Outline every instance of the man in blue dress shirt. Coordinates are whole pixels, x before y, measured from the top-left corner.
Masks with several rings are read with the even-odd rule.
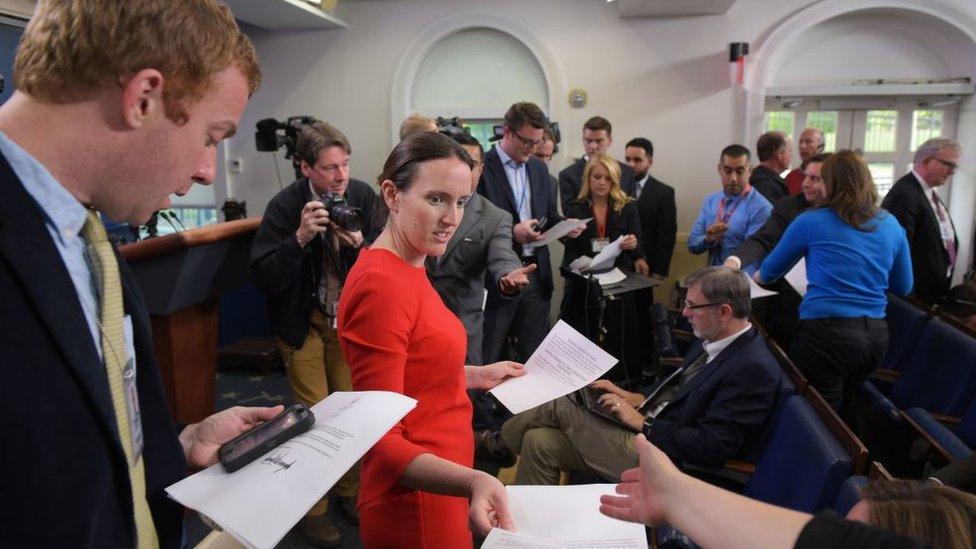
[[[733,144],[723,149],[717,169],[722,180],[723,190],[707,196],[690,234],[688,242],[689,250],[694,254],[708,253],[708,265],[721,265],[730,254],[751,235],[762,227],[772,210],[770,202],[751,187],[749,180],[751,173],[751,152],[741,145]]]

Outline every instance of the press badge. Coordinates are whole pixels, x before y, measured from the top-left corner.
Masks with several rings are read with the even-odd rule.
[[[137,463],[143,451],[144,443],[136,379],[136,364],[132,320],[130,315],[124,315],[123,324],[126,358],[122,373],[124,390],[127,405],[131,444],[131,458],[132,464]]]
[[[591,244],[592,252],[597,253],[601,252],[610,242],[609,238],[591,238]]]

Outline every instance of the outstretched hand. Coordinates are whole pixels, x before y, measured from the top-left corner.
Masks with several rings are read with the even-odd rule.
[[[635,436],[635,448],[639,456],[639,467],[624,471],[621,477],[621,483],[616,486],[617,496],[605,495],[601,497],[600,511],[607,516],[621,520],[652,525],[666,521],[666,507],[669,487],[682,475],[666,455],[647,441],[642,433]]]
[[[503,294],[515,294],[528,285],[529,281],[528,275],[537,269],[537,265],[533,263],[527,266],[513,270],[500,278],[500,288]]]

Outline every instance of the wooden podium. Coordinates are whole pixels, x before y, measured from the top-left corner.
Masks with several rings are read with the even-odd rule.
[[[134,272],[147,304],[151,319],[156,356],[164,382],[168,402],[175,420],[184,423],[198,422],[215,411],[215,381],[218,340],[218,299],[221,294],[243,287],[248,281],[250,248],[261,218],[248,218],[180,232],[121,246],[119,250]]]

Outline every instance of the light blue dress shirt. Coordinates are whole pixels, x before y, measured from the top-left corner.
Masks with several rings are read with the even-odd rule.
[[[706,197],[699,215],[694,224],[688,240],[688,249],[694,254],[708,253],[708,265],[722,265],[726,258],[751,235],[762,227],[772,211],[772,205],[763,195],[753,189],[744,195],[730,196],[721,191],[711,194]],[[727,221],[728,227],[720,242],[709,243],[705,242],[706,231],[708,227],[716,223],[721,203],[727,197],[732,199],[724,209],[725,213],[732,211]]]
[[[526,163],[517,164],[501,147],[496,145],[496,150],[501,161],[514,196],[519,219],[514,221],[516,224],[522,221],[532,219],[531,206],[531,191],[528,180]],[[523,255],[534,255],[534,250],[530,247],[523,250]]]
[[[26,190],[39,205],[44,214],[45,224],[70,276],[73,283],[90,329],[95,347],[101,358],[101,340],[97,323],[98,307],[93,277],[85,257],[86,241],[79,235],[86,221],[86,209],[53,176],[50,171],[16,143],[0,131],[0,152],[6,159]],[[63,298],[70,299],[70,295]]]

